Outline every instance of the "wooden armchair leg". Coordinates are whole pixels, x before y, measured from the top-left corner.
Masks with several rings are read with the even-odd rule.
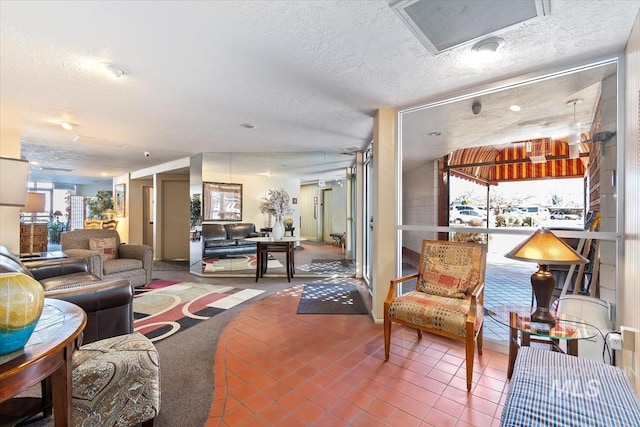
[[[474,343],[473,336],[471,336],[471,339],[467,338],[466,347],[466,368],[467,390],[470,391],[472,384],[473,369],[474,359]]]
[[[482,324],[478,333],[476,341],[477,341],[478,353],[480,355],[482,355],[483,345],[483,324]]]
[[[387,319],[385,317],[384,322],[384,335],[385,357],[385,361],[389,361],[390,347],[391,323],[388,319]]]

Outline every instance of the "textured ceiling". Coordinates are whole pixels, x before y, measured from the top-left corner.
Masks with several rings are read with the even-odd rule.
[[[34,178],[66,182],[92,182],[202,152],[327,152],[339,156],[342,151],[364,148],[371,139],[374,111],[379,108],[405,108],[478,86],[551,67],[558,67],[608,55],[623,49],[639,7],[640,1],[550,1],[551,15],[500,34],[506,42],[493,61],[482,62],[465,46],[434,56],[408,31],[386,1],[203,1],[186,2],[14,1],[0,1],[0,123],[3,129],[20,132],[24,158],[39,161],[44,170],[31,172]],[[465,115],[438,122],[447,138],[421,145],[411,158],[432,158],[468,143],[447,130],[473,126]],[[423,141],[434,125],[424,117],[402,132],[408,141]],[[129,72],[117,81],[105,75],[97,64],[104,61],[123,65]],[[55,123],[64,119],[78,126],[67,132]],[[256,129],[242,128],[241,123],[255,123]],[[567,92],[554,102],[566,103]],[[537,96],[554,97],[554,93],[540,92]],[[529,121],[542,119],[530,113]],[[594,90],[576,86],[576,91]]]

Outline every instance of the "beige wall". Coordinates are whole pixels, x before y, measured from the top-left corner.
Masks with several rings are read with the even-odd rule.
[[[624,133],[625,149],[624,157],[625,167],[623,252],[624,258],[618,298],[619,304],[618,326],[623,325],[633,327],[636,331],[640,331],[640,198],[640,40],[640,13],[636,18],[634,27],[625,51],[625,82],[624,101],[625,115],[624,119],[625,127],[617,130]],[[635,352],[627,351],[619,352],[618,363],[628,374],[637,394],[640,394],[640,333],[636,332],[635,337]]]
[[[20,215],[20,207],[0,206],[0,244],[4,246],[13,253],[19,253],[20,249],[19,245]],[[12,158],[20,158],[20,134],[17,129],[1,127],[0,130],[0,156]],[[25,187],[25,192],[28,190]]]

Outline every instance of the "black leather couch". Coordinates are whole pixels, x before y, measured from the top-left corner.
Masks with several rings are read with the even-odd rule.
[[[266,234],[257,232],[253,223],[230,223],[228,224],[202,224],[202,257],[214,257],[239,254],[252,253],[256,253],[256,242],[244,240],[249,237],[262,237]]]
[[[44,289],[46,298],[55,298],[70,302],[82,308],[87,314],[87,323],[83,333],[83,343],[87,343],[133,332],[133,289],[128,280],[122,279],[105,281],[90,273],[86,259],[81,257],[66,258],[57,260],[37,261],[24,263],[15,255],[0,244],[0,273],[19,272],[32,277],[41,283]]]

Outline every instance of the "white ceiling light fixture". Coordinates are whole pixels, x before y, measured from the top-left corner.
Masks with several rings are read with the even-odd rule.
[[[71,130],[78,125],[75,124],[70,122],[64,121],[60,121],[56,123],[66,130]]]
[[[128,74],[128,70],[121,66],[113,63],[107,62],[101,62],[100,64],[102,68],[107,74],[116,79],[118,79],[124,75]]]
[[[509,106],[510,111],[517,112],[521,111],[521,107],[518,105],[514,105],[516,104]]]
[[[472,51],[482,54],[492,54],[497,52],[500,48],[504,46],[505,40],[499,37],[489,37],[489,38],[481,40],[472,46]]]

